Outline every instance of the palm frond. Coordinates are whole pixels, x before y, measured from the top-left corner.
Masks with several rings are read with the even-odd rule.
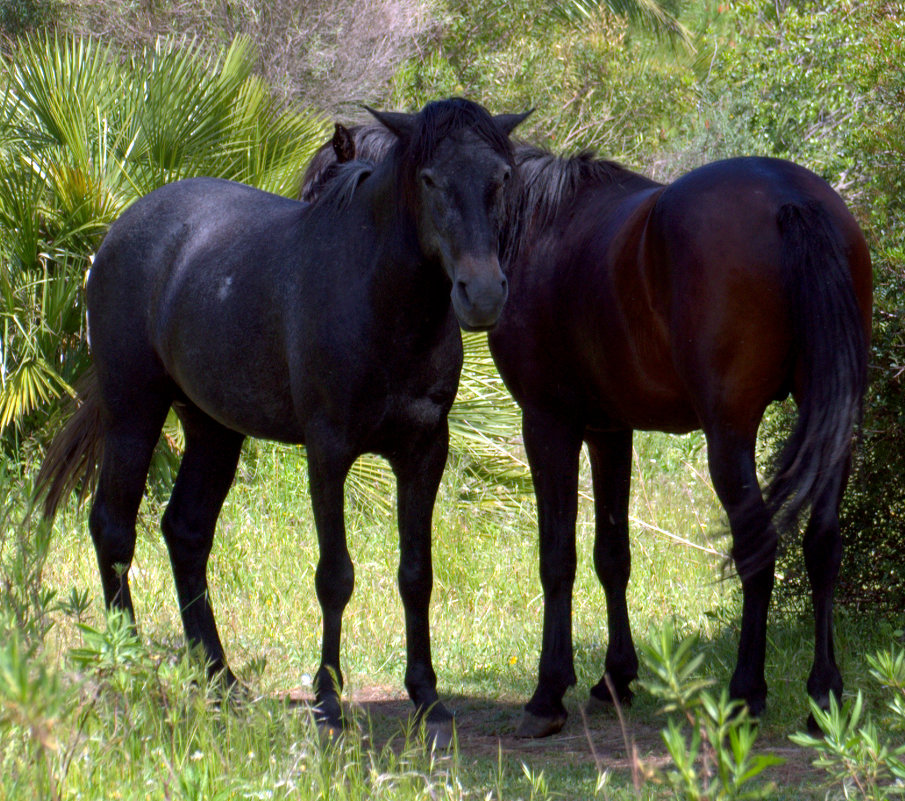
[[[87,134],[98,109],[104,109],[118,97],[115,89],[117,78],[108,47],[87,39],[60,38],[49,36],[25,39],[18,45],[10,69],[10,85],[20,104],[19,120],[23,136],[33,148],[41,149],[50,145],[56,145],[66,150],[68,161],[88,170],[92,158],[91,139]]]
[[[602,13],[606,12],[638,25],[658,37],[679,41],[685,47],[693,50],[693,38],[688,28],[679,21],[670,7],[676,4],[661,0],[554,0],[550,9],[554,15],[572,24],[585,24]]]
[[[233,179],[279,194],[297,195],[300,181],[305,167],[327,135],[328,125],[324,118],[314,114],[281,107],[263,82],[254,76],[247,80],[234,100],[229,126],[230,141],[225,145],[225,153],[232,157],[234,164]]]
[[[0,435],[10,425],[20,420],[43,405],[61,397],[74,394],[72,387],[40,356],[34,355],[21,361],[12,373],[4,376],[0,388]]]
[[[474,479],[474,486],[462,486],[461,491],[462,498],[474,502],[476,491],[485,499],[488,485],[493,488],[493,496],[498,504],[508,505],[529,494],[532,486],[527,463],[522,452],[520,427],[521,413],[505,387],[495,367],[487,345],[486,335],[466,333],[463,337],[465,361],[458,394],[449,416],[451,454],[461,462],[466,476]]]

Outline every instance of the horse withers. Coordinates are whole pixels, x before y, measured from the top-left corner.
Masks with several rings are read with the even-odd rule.
[[[758,716],[765,708],[767,688],[764,676],[766,626],[779,532],[793,530],[801,511],[811,510],[803,541],[815,613],[815,651],[807,692],[823,707],[843,690],[832,636],[832,596],[843,550],[837,513],[849,470],[851,442],[865,390],[871,313],[871,263],[864,236],[840,197],[820,177],[790,162],[765,158],[735,158],[700,167],[667,186],[587,153],[565,159],[529,145],[515,147],[522,180],[517,207],[504,231],[504,270],[510,281],[510,300],[489,340],[495,363],[523,412],[523,432],[538,501],[541,579],[545,601],[538,685],[518,730],[522,736],[539,737],[559,731],[567,720],[562,696],[575,681],[571,629],[571,597],[576,565],[575,529],[580,448],[588,444],[595,500],[594,566],[606,593],[609,637],[604,676],[591,690],[592,701],[629,701],[638,663],[629,623],[626,593],[630,571],[628,516],[633,430],[704,431],[713,486],[728,515],[733,540],[732,555],[744,589],[740,644],[729,692]],[[754,456],[756,432],[768,404],[791,394],[799,406],[798,420],[764,493],[758,485]],[[384,158],[388,136],[373,125],[351,131],[358,156]],[[322,148],[318,169],[326,169],[332,155]]]
[[[455,394],[462,362],[460,328],[477,331],[494,325],[507,298],[507,281],[500,268],[498,244],[516,173],[509,134],[525,115],[492,116],[476,103],[455,99],[430,103],[417,115],[372,111],[392,142],[381,164],[353,161],[338,168],[316,203],[302,203],[229,181],[201,178],[175,182],[140,199],[113,223],[95,259],[86,288],[94,371],[79,408],[50,448],[38,478],[48,516],[100,456],[101,464],[89,520],[107,606],[133,613],[128,572],[136,541],[135,522],[152,454],[169,408],[174,407],[185,429],[185,452],[162,522],[187,640],[203,650],[211,673],[233,683],[215,623],[205,574],[217,518],[234,475],[245,436],[305,444],[320,555],[314,584],[323,613],[322,661],[315,678],[318,720],[333,730],[341,725],[340,633],[342,614],[353,590],[353,566],[347,549],[342,490],[347,472],[360,453],[373,452],[387,457],[397,478],[400,557],[398,580],[405,611],[407,652],[405,687],[439,740],[449,738],[451,715],[438,698],[430,650],[428,612],[432,583],[430,517],[448,450],[447,414]]]

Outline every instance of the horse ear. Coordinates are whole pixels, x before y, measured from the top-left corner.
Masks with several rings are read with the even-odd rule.
[[[414,115],[398,112],[379,112],[365,105],[366,110],[385,127],[400,138],[408,138],[413,130],[414,124]]]
[[[339,123],[335,123],[335,129],[332,141],[332,146],[338,163],[343,163],[351,161],[355,159],[356,151],[354,139],[350,131]]]
[[[529,115],[533,113],[534,109],[530,109],[522,113],[504,114],[494,115],[494,120],[507,135],[510,135],[517,126],[526,119]]]

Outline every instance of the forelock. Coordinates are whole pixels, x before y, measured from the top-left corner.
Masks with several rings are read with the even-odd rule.
[[[437,148],[441,142],[459,131],[468,131],[487,143],[500,155],[511,161],[513,152],[511,143],[508,136],[483,106],[461,98],[429,102],[420,113],[415,115],[412,134],[409,140],[401,145],[403,150],[402,157],[408,164],[417,165],[428,163],[435,155]]]

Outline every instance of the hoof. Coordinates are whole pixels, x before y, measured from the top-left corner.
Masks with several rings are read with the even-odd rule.
[[[565,724],[567,716],[565,712],[549,717],[541,717],[526,710],[516,731],[515,736],[520,739],[541,738],[555,734],[561,731]]]
[[[452,720],[440,722],[425,722],[424,729],[425,742],[430,745],[439,750],[446,750],[450,748],[453,742],[453,732],[454,726]]]
[[[826,734],[817,721],[812,713],[808,715],[806,724],[808,733],[814,737],[823,738]]]
[[[340,741],[345,730],[340,722],[323,719],[317,719],[316,724],[318,735],[322,743],[330,743],[335,744]]]
[[[615,700],[609,688],[605,685],[601,688],[599,684],[591,689],[585,709],[587,713],[599,713],[607,711],[612,711],[617,704],[623,708],[632,706],[634,694],[628,687],[616,690],[616,695]]]
[[[420,729],[423,733],[426,744],[431,745],[439,749],[448,749],[453,740],[454,716],[441,701],[437,701],[427,707],[417,707],[413,720],[416,726],[416,731]]]
[[[339,740],[345,730],[343,711],[338,699],[334,696],[328,696],[315,705],[311,710],[318,733],[322,742],[335,742]]]
[[[239,711],[247,707],[254,702],[255,697],[250,688],[246,685],[233,678],[232,682],[217,680],[211,687],[211,697],[215,706],[221,709],[233,711]]]

